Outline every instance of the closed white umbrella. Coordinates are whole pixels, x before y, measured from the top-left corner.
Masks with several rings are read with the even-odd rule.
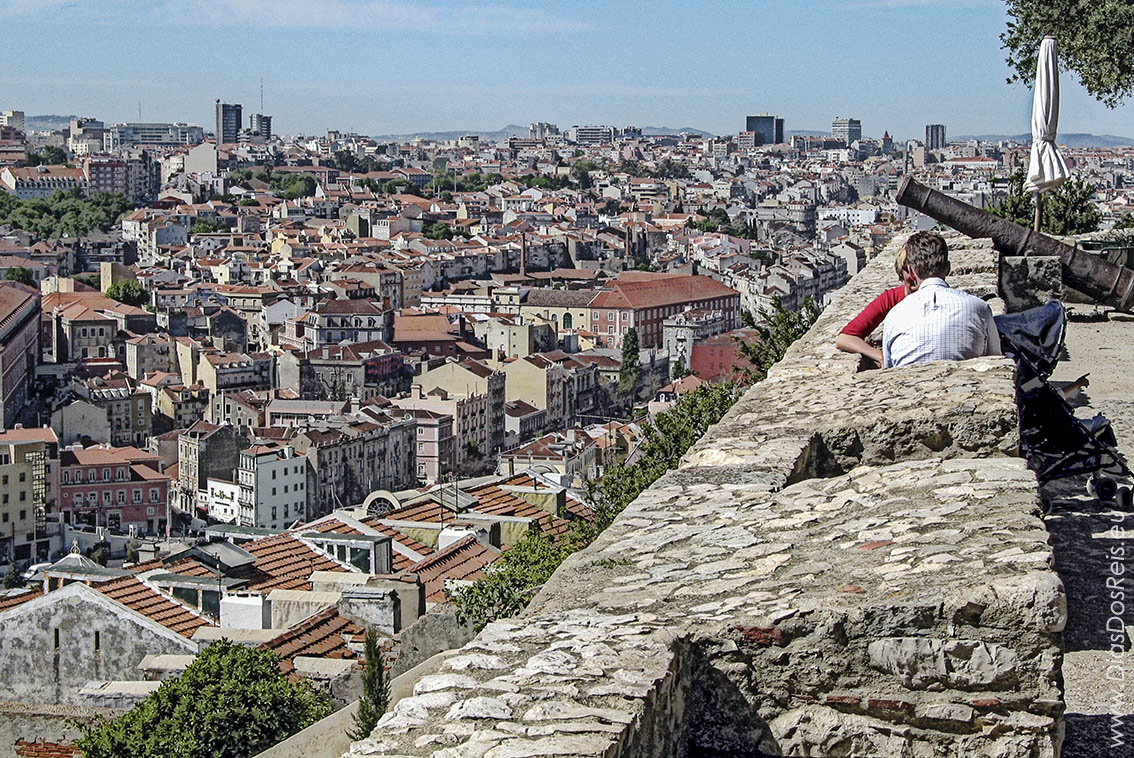
[[[1056,189],[1069,177],[1069,169],[1055,142],[1058,126],[1059,104],[1059,76],[1056,43],[1055,38],[1048,36],[1042,41],[1038,57],[1032,113],[1032,144],[1028,171],[1025,182],[1025,190],[1036,195],[1035,229],[1039,231],[1042,211],[1041,194]]]

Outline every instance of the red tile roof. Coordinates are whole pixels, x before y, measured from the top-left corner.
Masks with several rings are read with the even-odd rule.
[[[348,639],[354,641],[365,633],[363,629],[348,619],[340,615],[335,608],[328,608],[292,626],[284,633],[260,645],[261,649],[271,650],[281,658],[280,669],[286,675],[294,672],[294,658],[298,656],[344,659],[356,659],[357,655],[348,645]]]
[[[36,590],[8,596],[0,597],[0,612],[16,607],[22,604],[42,595],[44,593],[40,590]]]
[[[417,573],[425,588],[427,602],[437,603],[448,602],[444,591],[446,580],[474,580],[483,576],[483,568],[499,558],[500,552],[479,542],[474,536],[470,536],[417,563],[410,570]]]
[[[81,752],[75,745],[36,740],[31,743],[21,738],[14,745],[14,753],[17,758],[70,758],[81,755]]]
[[[191,638],[196,630],[203,626],[214,626],[212,623],[188,608],[168,598],[133,576],[127,576],[97,585],[94,588],[113,600],[122,604],[185,637]]]

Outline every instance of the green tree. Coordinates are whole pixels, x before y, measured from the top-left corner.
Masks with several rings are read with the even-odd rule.
[[[1121,217],[1115,224],[1113,228],[1116,230],[1130,229],[1134,229],[1134,213],[1128,213]]]
[[[759,381],[766,377],[768,370],[783,357],[790,345],[809,330],[822,312],[808,296],[799,311],[790,311],[784,308],[779,298],[774,299],[772,308],[757,317],[747,311],[743,315],[744,324],[756,331],[755,339],[748,341],[737,338],[739,355],[750,363],[753,368],[744,368],[745,381]]]
[[[358,741],[368,737],[388,707],[390,696],[390,687],[387,679],[382,652],[378,646],[378,635],[374,629],[368,629],[365,637],[364,648],[365,667],[362,676],[362,686],[363,690],[358,709],[353,718],[354,729],[347,735],[353,740]]]
[[[48,145],[44,147],[41,152],[29,154],[27,162],[27,166],[50,165],[67,165],[67,153],[61,147]]]
[[[1110,108],[1115,108],[1134,92],[1134,4],[1126,0],[1006,0],[1008,19],[1007,29],[1000,37],[1012,74],[1008,81],[1031,85],[1034,80],[1038,50],[1043,38],[1048,35],[1056,37],[1061,68],[1073,71],[1090,94]]]
[[[39,239],[50,239],[66,235],[74,237],[84,236],[93,229],[107,231],[116,224],[123,213],[133,206],[122,194],[100,193],[85,198],[77,189],[69,192],[57,191],[48,198],[19,199],[5,193],[0,193],[0,223],[24,230]]]
[[[449,225],[443,222],[434,222],[423,226],[422,233],[427,239],[437,239],[452,240],[455,236],[462,235]]]
[[[1090,233],[1098,230],[1101,219],[1100,211],[1092,199],[1095,190],[1085,180],[1071,179],[1063,184],[1056,190],[1043,196],[1041,223],[1041,230],[1049,234],[1064,236]]]
[[[137,280],[131,279],[113,283],[106,291],[107,296],[121,303],[133,306],[140,306],[146,303],[149,298],[146,290]]]
[[[314,690],[307,682],[290,682],[280,671],[278,657],[270,651],[248,648],[223,639],[206,647],[178,678],[167,680],[152,694],[119,719],[81,728],[84,735],[75,743],[87,758],[241,758],[257,754],[331,713],[328,697]]]
[[[215,221],[207,218],[199,218],[190,229],[190,234],[194,235],[231,232],[231,228],[226,224],[218,220]]]
[[[3,578],[3,588],[7,590],[25,587],[26,582],[14,562],[9,564],[7,571]]]
[[[1087,182],[1077,179],[1070,179],[1052,192],[1044,193],[1042,206],[1041,231],[1048,234],[1063,236],[1089,233],[1097,230],[1101,220],[1101,214],[1092,199],[1094,190]],[[1035,196],[1024,190],[1025,175],[1023,171],[1018,171],[1009,179],[1009,195],[998,205],[988,209],[992,214],[1029,228],[1034,225]]]
[[[621,364],[619,373],[618,390],[620,394],[633,400],[637,383],[640,375],[640,343],[636,329],[631,327],[623,337],[622,344]]]
[[[4,276],[5,280],[18,282],[30,286],[36,286],[32,271],[22,266],[15,266],[7,269]]]

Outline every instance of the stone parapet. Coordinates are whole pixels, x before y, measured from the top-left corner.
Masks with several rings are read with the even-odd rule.
[[[893,283],[893,245],[838,293],[810,332],[684,457],[683,464],[642,493],[595,543],[565,562],[521,617],[491,624],[395,704],[369,739],[353,744],[348,756],[594,756],[715,755],[993,756],[1051,758],[1057,755],[1062,711],[1059,644],[1067,607],[1040,514],[1036,480],[1018,456],[1012,365],[1002,357],[859,373],[857,358],[834,350],[834,335],[868,300]],[[951,238],[955,285],[994,298],[999,268],[990,243]]]

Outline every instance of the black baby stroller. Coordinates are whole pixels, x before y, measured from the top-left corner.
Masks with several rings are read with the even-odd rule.
[[[995,318],[1001,338],[1003,352],[1015,361],[1017,368],[1017,398],[1020,411],[1021,449],[1041,484],[1057,479],[1083,474],[1091,474],[1088,486],[1102,499],[1108,500],[1119,494],[1125,507],[1129,507],[1130,489],[1124,486],[1121,493],[1114,477],[1131,475],[1129,468],[1115,448],[1116,441],[1109,421],[1101,414],[1086,420],[1078,419],[1062,393],[1047,382],[1055,368],[1065,337],[1066,315],[1062,302],[1052,301],[1045,305],[1017,313],[1002,315]]]

